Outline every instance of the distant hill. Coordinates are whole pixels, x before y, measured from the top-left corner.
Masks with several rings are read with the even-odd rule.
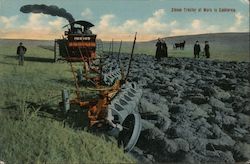
[[[18,46],[19,43],[22,42],[26,45],[31,46],[49,45],[53,45],[54,44],[54,40],[38,40],[22,39],[1,39],[0,37],[0,45],[3,46]]]
[[[211,57],[215,59],[231,60],[242,61],[248,61],[250,60],[249,51],[249,32],[245,32],[243,33],[211,33],[207,34],[191,35],[180,36],[166,37],[164,38],[166,41],[170,55],[173,56],[192,57],[193,55],[193,46],[197,40],[198,40],[200,44],[202,49],[203,49],[205,41],[209,41],[210,46],[210,50],[212,55]],[[157,40],[153,40],[148,42],[138,43],[139,45],[144,45],[144,49],[151,49],[150,54],[154,55],[155,53],[155,44]],[[173,50],[173,44],[176,43],[183,42],[185,39],[185,43],[186,42],[184,51],[178,50]]]
[[[247,32],[243,32],[241,33],[215,33],[201,34],[193,35],[175,36],[167,37],[163,38],[164,40],[165,38],[168,43],[172,43],[181,42],[185,40],[187,44],[194,44],[196,40],[197,40],[202,43],[203,42],[207,40],[207,41],[211,42],[224,43],[230,44],[235,43],[235,41],[242,43],[248,44],[249,42],[249,33]],[[155,42],[158,40],[151,40],[153,41],[148,41],[151,42]]]
[[[214,46],[220,52],[223,50],[227,52],[228,51],[229,51],[234,54],[241,53],[245,53],[249,54],[249,33],[247,32],[243,32],[245,33],[211,33],[207,34],[191,35],[180,36],[166,37],[164,38],[168,44],[171,44],[168,46],[173,46],[174,42],[175,43],[183,42],[185,40],[187,46],[192,45],[194,45],[197,40],[198,40],[201,45],[203,45],[205,41],[209,41],[209,42],[213,49]],[[154,40],[149,42],[153,43],[151,42],[156,42],[156,40]]]
[[[168,48],[169,56],[184,57],[193,57],[193,45],[197,39],[200,43],[202,49],[206,40],[209,41],[211,54],[211,58],[214,59],[230,60],[239,61],[250,61],[249,50],[249,35],[248,31],[243,33],[214,33],[193,35],[177,36],[166,37],[162,39],[166,40]],[[23,43],[29,47],[37,46],[48,49],[53,50],[54,42],[53,40],[30,40],[0,39],[0,46],[17,46],[20,41],[25,42]],[[135,50],[134,53],[153,55],[155,55],[155,44],[157,40],[153,40],[145,42],[136,42]],[[123,42],[121,51],[127,53],[131,53],[132,46],[132,42]],[[178,43],[186,40],[185,51],[179,50],[173,50],[173,43]],[[110,51],[110,41],[102,41],[98,40],[96,44],[103,44],[102,46],[104,51]],[[120,42],[114,42],[114,51],[118,51]]]

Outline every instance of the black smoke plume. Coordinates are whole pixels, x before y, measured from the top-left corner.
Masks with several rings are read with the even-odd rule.
[[[70,22],[68,23],[74,22],[74,19],[72,15],[63,8],[59,8],[59,7],[53,5],[49,6],[43,4],[41,5],[34,4],[36,5],[25,5],[20,8],[20,11],[24,13],[40,13],[47,14],[53,16],[57,16],[62,17],[68,20]]]

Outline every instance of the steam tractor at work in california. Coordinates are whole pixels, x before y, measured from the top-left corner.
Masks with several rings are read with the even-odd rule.
[[[123,146],[125,151],[130,151],[135,145],[139,137],[141,129],[141,118],[138,112],[138,108],[142,94],[142,90],[134,83],[127,80],[128,75],[133,54],[133,49],[132,50],[131,57],[128,66],[122,66],[120,59],[110,58],[108,54],[102,51],[100,54],[97,54],[97,43],[96,39],[97,35],[92,33],[91,29],[94,25],[90,22],[79,20],[81,21],[75,21],[65,26],[69,29],[64,33],[64,37],[61,39],[55,39],[54,56],[55,61],[61,60],[68,61],[73,77],[75,88],[73,92],[75,94],[74,98],[70,98],[72,94],[68,90],[64,89],[62,91],[62,102],[59,104],[66,114],[71,111],[74,106],[77,106],[85,112],[85,118],[81,118],[88,120],[88,128],[92,129],[105,131],[106,133],[115,137],[118,139],[118,143]],[[96,92],[95,96],[86,97],[86,92]],[[134,47],[136,40],[136,35],[135,37],[133,46]]]
[[[118,143],[123,146],[125,151],[130,151],[135,145],[139,137],[141,129],[141,119],[138,108],[142,94],[142,90],[134,82],[128,82],[128,77],[132,59],[134,47],[136,42],[136,34],[134,41],[129,64],[123,66],[119,58],[115,59],[108,54],[102,51],[97,52],[97,35],[92,33],[91,29],[94,25],[89,22],[81,20],[75,21],[72,15],[63,8],[52,5],[51,6],[34,4],[35,5],[25,5],[20,8],[21,13],[40,13],[64,18],[68,20],[69,24],[66,25],[67,29],[64,34],[62,39],[56,39],[54,45],[54,61],[65,61],[70,65],[70,69],[73,76],[74,89],[62,89],[62,100],[59,104],[63,110],[66,117],[70,115],[72,111],[76,111],[79,113],[84,113],[81,118],[81,120],[86,120],[88,129],[93,130],[101,131],[111,135],[117,138],[119,142]],[[86,97],[90,93],[92,94]]]

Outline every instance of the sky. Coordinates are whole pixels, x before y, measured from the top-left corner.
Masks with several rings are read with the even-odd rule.
[[[20,7],[24,5],[33,4],[55,5],[66,10],[74,16],[75,20],[84,20],[89,21],[95,25],[91,30],[102,40],[119,40],[132,41],[136,31],[138,33],[137,40],[144,41],[156,39],[159,37],[164,37],[207,33],[230,32],[249,32],[249,0],[17,0],[0,0],[0,38],[19,39],[24,39],[53,40],[57,38],[61,38],[65,29],[61,28],[69,22],[65,18],[41,14],[29,13],[24,13],[20,12]]]

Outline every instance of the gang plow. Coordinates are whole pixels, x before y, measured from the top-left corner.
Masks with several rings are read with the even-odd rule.
[[[70,24],[69,23],[70,29],[65,32],[66,37],[60,40],[55,40],[55,45],[59,44],[59,48],[55,47],[60,53],[61,58],[69,63],[73,77],[75,88],[74,92],[75,96],[73,97],[68,90],[62,90],[62,102],[59,104],[66,114],[73,109],[71,108],[76,105],[80,107],[80,110],[84,110],[86,114],[82,119],[87,119],[88,122],[87,129],[101,131],[117,138],[119,145],[122,145],[125,151],[127,152],[133,149],[139,137],[141,129],[141,118],[138,112],[142,91],[135,82],[128,82],[127,79],[133,55],[134,46],[136,41],[136,34],[134,41],[128,69],[125,71],[123,66],[121,65],[120,58],[116,59],[108,57],[110,54],[103,53],[100,55],[96,54],[96,35],[88,33],[86,35],[83,30],[82,34],[80,29],[88,29],[93,26],[91,23],[84,21],[77,21]],[[96,96],[86,98],[84,91],[96,92]],[[75,28],[76,23],[82,27]],[[76,68],[75,63],[78,63],[78,68]]]

